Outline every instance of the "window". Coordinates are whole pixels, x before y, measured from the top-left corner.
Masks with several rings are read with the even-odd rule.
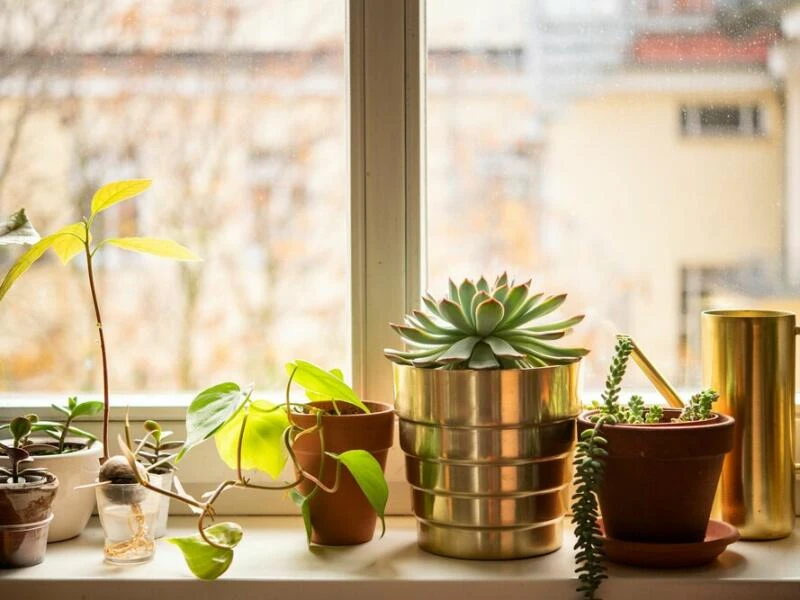
[[[538,290],[570,293],[563,316],[584,312],[587,318],[573,332],[573,341],[593,349],[583,366],[586,389],[601,388],[616,332],[631,333],[675,386],[700,385],[699,311],[707,308],[741,306],[800,309],[797,280],[800,264],[788,252],[799,232],[797,185],[784,189],[785,167],[792,182],[799,159],[787,163],[786,135],[795,128],[781,107],[790,98],[789,116],[798,119],[796,92],[785,88],[789,81],[771,67],[785,43],[780,24],[786,2],[505,2],[497,4],[465,2],[456,14],[445,0],[427,0],[427,157],[428,286],[441,293],[448,279],[495,274],[505,269],[518,279],[532,277]],[[629,385],[648,385],[637,369],[630,369]],[[491,19],[491,36],[481,25]],[[509,68],[512,55],[522,68]],[[758,137],[757,145],[738,139]]]
[[[178,240],[205,258],[205,263],[177,265],[106,248],[98,256],[100,298],[106,324],[113,392],[186,392],[229,379],[268,388],[285,384],[283,364],[294,356],[349,369],[347,318],[348,295],[346,113],[344,46],[346,21],[344,0],[274,0],[270,2],[187,0],[167,2],[103,0],[3,0],[0,11],[0,215],[24,206],[41,233],[79,219],[93,191],[104,182],[131,177],[152,177],[153,189],[135,203],[125,203],[106,213],[101,226],[105,235],[164,235]],[[50,256],[18,282],[0,309],[0,391],[69,393],[97,390],[99,379],[94,327],[82,264],[65,269]],[[19,251],[0,250],[0,268],[5,271]]]
[[[681,129],[683,134],[689,136],[759,136],[765,134],[765,121],[761,108],[757,105],[746,106],[730,105],[712,105],[710,106],[684,106],[681,110]]]

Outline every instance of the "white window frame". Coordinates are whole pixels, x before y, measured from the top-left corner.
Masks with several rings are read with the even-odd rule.
[[[425,78],[425,0],[341,0],[347,4],[345,45],[350,203],[349,240],[351,249],[349,314],[351,338],[351,370],[354,387],[364,399],[393,403],[391,363],[383,356],[383,348],[400,343],[387,323],[401,321],[404,314],[418,303],[424,272],[424,217],[425,155],[424,150]],[[185,411],[194,394],[190,392],[169,394],[113,394],[112,401],[110,445],[116,446],[116,436],[121,430],[127,412],[133,427],[139,427],[146,419],[157,419],[163,427],[183,436]],[[230,476],[230,470],[218,459],[213,443],[205,443],[181,461],[179,476],[188,492],[198,496]],[[295,506],[279,493],[234,491],[218,502],[219,514],[295,514]],[[46,419],[59,416],[50,406],[64,401],[63,395],[0,393],[0,423],[19,415],[31,411]],[[390,484],[390,502],[386,512],[393,514],[410,513],[410,500],[403,470],[402,454],[397,443],[390,456],[386,474]],[[81,425],[99,435],[101,427],[98,417]],[[172,510],[181,514],[188,511],[173,502]]]

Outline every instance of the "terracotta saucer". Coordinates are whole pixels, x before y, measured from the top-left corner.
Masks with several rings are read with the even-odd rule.
[[[688,543],[653,543],[624,541],[603,536],[604,548],[608,560],[616,563],[633,566],[656,568],[678,568],[704,565],[712,561],[725,550],[727,546],[739,539],[739,532],[735,527],[722,521],[709,520],[705,538],[702,542]],[[602,519],[598,519],[598,523],[604,534]]]

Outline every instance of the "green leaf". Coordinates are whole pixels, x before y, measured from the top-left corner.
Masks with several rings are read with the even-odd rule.
[[[191,448],[215,434],[222,426],[232,418],[247,398],[247,394],[241,390],[237,384],[230,382],[226,382],[204,390],[194,399],[187,410],[186,421],[187,437],[184,447],[177,456],[176,460],[180,460]]]
[[[12,436],[15,440],[19,440],[23,438],[31,432],[32,426],[30,420],[24,417],[17,417],[12,419],[9,425],[9,430]]]
[[[288,456],[283,441],[283,433],[290,424],[283,406],[264,401],[254,401],[238,413],[215,432],[214,439],[218,453],[229,468],[235,469],[237,465],[237,453],[242,421],[247,413],[247,421],[242,442],[242,468],[248,470],[255,469],[268,474],[274,479],[278,478],[284,467]]]
[[[294,371],[293,383],[296,383],[307,391],[321,395],[328,399],[340,400],[354,405],[366,413],[370,412],[351,387],[329,372],[311,363],[301,360],[296,360],[286,364],[286,372],[290,377]]]
[[[488,283],[485,277],[481,276],[477,282],[476,284],[476,288],[481,291],[485,292],[488,294],[490,292],[490,288]]]
[[[123,238],[113,238],[105,240],[105,243],[130,251],[166,258],[182,261],[200,261],[202,259],[187,248],[171,240],[167,239],[144,237],[125,237]]]
[[[147,189],[151,184],[151,180],[145,179],[135,179],[118,181],[107,184],[102,187],[94,194],[91,205],[91,212],[92,216],[120,202],[135,196]]]
[[[458,288],[458,303],[460,304],[461,308],[471,325],[474,327],[474,316],[471,310],[471,303],[478,290],[473,282],[467,279],[465,279]]]
[[[438,306],[439,311],[443,317],[453,326],[460,331],[466,333],[473,333],[474,329],[463,312],[459,304],[447,299],[442,299]]]
[[[500,338],[492,336],[484,339],[484,341],[491,349],[495,356],[500,356],[500,357],[517,359],[526,357],[523,353],[518,352],[513,346],[506,341]]]
[[[533,326],[523,329],[523,331],[532,332],[542,332],[557,331],[571,328],[573,326],[583,321],[585,317],[584,315],[576,315],[576,316],[560,321],[538,326]]]
[[[368,452],[364,450],[349,450],[338,455],[331,453],[327,453],[332,457],[338,459],[349,471],[377,514],[381,521],[382,529],[381,538],[385,532],[385,510],[388,499],[388,486],[379,462]]]
[[[0,286],[0,300],[2,300],[15,281],[29,269],[53,244],[59,238],[59,234],[53,234],[42,239],[27,250],[9,270]]]
[[[168,538],[166,541],[175,545],[180,549],[189,568],[196,577],[205,580],[213,580],[219,578],[229,567],[233,558],[233,549],[241,540],[243,533],[241,528],[238,524],[230,522],[223,522],[204,528],[205,535],[215,543],[226,546],[224,549],[209,545],[199,534],[180,538]]]
[[[67,264],[78,254],[85,250],[85,242],[87,233],[86,226],[82,223],[75,223],[64,227],[54,234],[58,238],[51,244],[54,251],[63,265]]]
[[[20,245],[32,245],[39,241],[41,237],[32,225],[28,219],[24,209],[21,209],[8,217],[4,222],[0,222],[0,246],[15,244]]]
[[[319,393],[308,390],[306,390],[305,394],[308,399],[313,402],[316,401],[321,401],[336,400],[324,394]],[[344,375],[341,369],[335,368],[329,371],[332,375],[341,381],[344,381]]]
[[[51,407],[55,410],[61,413],[65,416],[67,417],[71,417],[71,413],[69,409],[65,407],[54,404],[51,404]]]
[[[104,408],[104,403],[101,401],[87,401],[77,404],[72,410],[70,415],[74,418],[85,416],[91,416],[100,413]]]
[[[292,500],[300,509],[307,538],[307,543],[311,545],[312,533],[313,529],[311,520],[310,507],[310,498],[301,494],[294,488],[290,490],[289,495]]]
[[[490,369],[500,367],[500,365],[489,346],[485,342],[481,342],[474,347],[474,349],[468,365],[469,369]]]
[[[459,362],[466,360],[469,358],[476,344],[482,340],[479,336],[470,336],[459,341],[454,344],[443,354],[437,360],[442,363]]]
[[[504,313],[503,303],[493,298],[489,299],[479,304],[476,309],[476,328],[478,335],[485,337],[491,334],[502,320]]]

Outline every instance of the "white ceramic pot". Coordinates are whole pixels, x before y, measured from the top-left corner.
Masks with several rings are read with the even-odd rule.
[[[155,527],[155,538],[162,538],[166,533],[170,502],[170,498],[164,495],[160,495],[159,500],[159,510]],[[174,471],[170,471],[160,474],[150,474],[150,482],[154,485],[160,488],[168,491],[172,490]]]
[[[96,441],[91,447],[61,455],[33,456],[35,468],[45,468],[56,476],[59,481],[58,491],[52,506],[53,517],[48,534],[48,543],[66,540],[77,536],[83,531],[95,507],[95,490],[91,488],[75,490],[75,487],[96,481],[100,467],[99,460],[102,455],[102,443]],[[68,438],[69,442],[82,443],[86,441],[81,438]],[[48,437],[37,441],[53,443]],[[0,461],[8,460],[3,457]]]

